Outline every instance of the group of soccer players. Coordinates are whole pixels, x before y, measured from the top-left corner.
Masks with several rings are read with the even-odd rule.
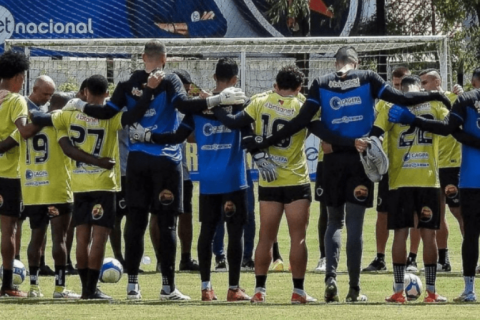
[[[418,228],[417,239],[423,239],[426,282],[426,303],[446,302],[435,290],[437,269],[449,271],[444,205],[445,196],[464,233],[462,252],[466,289],[455,301],[475,301],[474,278],[478,254],[479,222],[475,198],[479,190],[474,162],[480,157],[480,131],[477,118],[480,108],[476,91],[459,96],[433,91],[441,88],[441,79],[434,69],[412,77],[405,68],[394,71],[394,89],[373,71],[357,71],[359,59],[354,47],[341,47],[336,54],[336,72],[313,80],[306,99],[300,94],[305,75],[295,66],[283,67],[277,74],[273,89],[247,99],[242,91],[235,88],[239,68],[231,58],[219,59],[215,72],[216,90],[200,99],[188,99],[180,75],[163,73],[168,51],[160,41],[152,40],[146,44],[143,59],[146,69],[135,71],[127,81],[119,83],[109,100],[107,79],[96,74],[86,80],[82,97],[72,99],[58,93],[59,104],[51,102],[48,112],[40,110],[28,112],[27,101],[20,94],[29,60],[22,54],[9,51],[0,56],[0,199],[1,249],[4,272],[0,295],[12,297],[42,297],[38,277],[42,247],[49,221],[52,227],[53,255],[55,263],[55,298],[78,299],[112,299],[97,287],[107,239],[118,222],[116,198],[124,188],[126,216],[124,264],[128,274],[127,299],[142,299],[138,277],[149,213],[155,214],[158,234],[152,238],[159,259],[162,281],[161,300],[191,300],[175,286],[176,231],[178,217],[192,209],[184,208],[183,196],[182,143],[193,134],[198,147],[200,193],[199,210],[201,225],[198,248],[202,301],[217,300],[210,278],[213,242],[219,223],[225,221],[229,237],[227,255],[229,267],[228,301],[265,302],[267,276],[282,214],[286,215],[291,240],[290,259],[293,287],[291,303],[300,304],[318,301],[306,293],[304,284],[307,262],[306,234],[312,197],[304,146],[308,131],[320,137],[323,158],[318,167],[315,196],[323,205],[320,237],[325,252],[325,302],[340,301],[336,279],[343,225],[347,227],[347,261],[350,287],[345,302],[368,301],[360,286],[364,217],[366,209],[373,206],[375,169],[364,168],[360,159],[382,137],[390,165],[379,189],[377,236],[377,257],[365,271],[385,270],[385,244],[389,229],[395,230],[392,257],[396,292],[385,301],[405,303],[403,279],[407,265],[406,242],[410,228]],[[244,226],[248,219],[246,158],[244,149],[250,152],[259,171],[260,232],[255,254],[255,292],[250,298],[240,286]],[[28,294],[17,289],[12,282],[16,230],[21,211],[26,211],[33,232],[28,254],[31,287]],[[78,295],[66,289],[65,273],[68,260],[67,237],[71,223],[76,229],[76,258],[83,291]],[[119,134],[129,137],[124,180],[120,169]],[[458,141],[463,142],[462,163]],[[454,136],[441,139],[437,134]],[[374,107],[376,99],[384,101]]]

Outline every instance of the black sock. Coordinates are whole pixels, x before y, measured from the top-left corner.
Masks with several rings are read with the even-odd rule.
[[[67,265],[72,265],[72,262],[70,257],[68,257],[67,260]]]
[[[408,258],[413,261],[416,261],[417,254],[415,253],[410,252]]]
[[[279,251],[278,242],[275,242],[273,245],[273,261],[280,260],[284,261],[283,260],[281,256]]]
[[[191,253],[189,252],[187,253],[182,253],[181,256],[181,261],[184,262],[188,262],[192,259],[191,257]]]
[[[65,281],[65,274],[66,266],[61,266],[55,265],[55,286],[65,287],[66,286]]]
[[[87,269],[88,271],[87,286],[88,294],[94,294],[97,288],[98,281],[100,273],[100,271],[98,270],[91,269]]]
[[[429,292],[435,293],[435,287],[437,268],[436,264],[425,264],[425,270],[426,286],[426,290],[431,291]]]
[[[406,267],[405,264],[395,264],[394,262],[393,266],[394,276],[394,291],[397,292],[401,289],[403,289],[404,280]]]
[[[18,254],[19,255],[15,255],[15,259],[18,260],[20,260],[20,255]]]
[[[383,253],[377,253],[377,256],[378,260],[384,260],[385,258],[385,254]]]
[[[39,267],[37,266],[29,266],[30,278],[30,285],[37,285],[39,284],[38,281]]]
[[[256,275],[256,283],[255,287],[258,288],[258,287],[265,288],[266,288],[266,283],[267,275]]]
[[[304,278],[299,278],[301,279],[293,279],[292,278],[293,282],[294,289],[304,290]]]
[[[9,270],[5,269],[3,271],[3,280],[1,289],[4,290],[9,290],[13,288],[13,270]]]
[[[88,276],[88,268],[82,269],[79,268],[78,271],[81,281],[82,287],[82,291],[86,289]]]
[[[358,286],[354,286],[350,287],[350,288],[358,292],[360,292],[360,287]]]
[[[443,265],[444,264],[447,262],[446,259],[448,253],[448,249],[444,248],[446,249],[438,249],[438,263]]]
[[[43,255],[41,255],[40,260],[40,267],[46,266],[45,265],[45,256]]]

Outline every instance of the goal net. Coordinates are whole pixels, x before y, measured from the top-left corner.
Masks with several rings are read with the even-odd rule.
[[[285,65],[296,64],[306,75],[304,94],[315,78],[334,71],[334,54],[341,46],[350,45],[359,51],[360,68],[374,70],[390,81],[391,73],[398,66],[406,66],[414,73],[427,68],[435,68],[440,72],[444,89],[451,89],[452,83],[447,38],[443,36],[392,36],[390,37],[342,37],[316,38],[245,38],[229,39],[225,38],[211,39],[164,39],[168,54],[166,70],[183,69],[189,72],[196,86],[208,91],[214,87],[213,75],[216,63],[219,58],[228,56],[236,60],[240,68],[239,86],[250,96],[273,88],[274,79],[279,69]],[[119,81],[127,80],[132,71],[144,68],[141,56],[145,43],[150,39],[85,39],[25,40],[5,40],[6,49],[24,50],[30,57],[31,66],[24,89],[24,94],[29,94],[33,87],[33,82],[38,75],[48,75],[56,82],[58,91],[76,91],[84,79],[95,74],[105,75],[111,84],[111,91]],[[317,138],[310,136],[306,143],[306,149],[310,172],[315,173],[319,143]],[[195,144],[188,148],[189,166],[195,174],[197,168]]]

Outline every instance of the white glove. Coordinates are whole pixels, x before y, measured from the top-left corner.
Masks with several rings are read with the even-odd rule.
[[[129,136],[131,143],[142,142],[151,142],[151,134],[152,134],[150,129],[146,129],[138,123],[137,122],[134,126],[130,126],[129,129]]]
[[[221,104],[224,105],[229,105],[244,104],[247,99],[244,92],[239,88],[230,87],[223,90],[220,94],[210,97],[206,99],[208,105],[208,109],[212,109],[212,108]]]
[[[454,94],[459,95],[463,94],[464,92],[464,90],[462,86],[458,84],[455,84],[452,91],[453,91]]]
[[[82,112],[84,111],[84,107],[88,103],[78,98],[74,98],[74,99],[69,100],[67,104],[64,106],[62,110],[67,111],[73,111],[77,110]]]
[[[259,152],[253,155],[253,159],[264,181],[270,182],[275,181],[278,177],[276,170],[276,167],[274,163],[270,161],[268,153],[264,152]]]

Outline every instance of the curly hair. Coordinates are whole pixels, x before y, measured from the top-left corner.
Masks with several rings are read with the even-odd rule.
[[[20,52],[15,52],[10,50],[3,53],[0,57],[0,79],[10,79],[17,75],[26,71],[29,69],[29,62],[28,58],[24,54]]]
[[[279,89],[286,90],[295,90],[301,85],[302,85],[305,77],[304,73],[300,71],[300,69],[295,65],[287,65],[289,66],[282,67],[276,77],[276,82]]]

